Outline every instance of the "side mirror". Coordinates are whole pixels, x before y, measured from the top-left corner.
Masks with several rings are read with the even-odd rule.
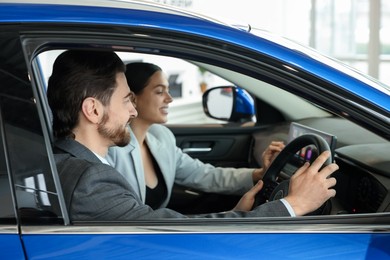
[[[203,95],[203,107],[205,114],[209,117],[220,120],[231,122],[238,122],[242,123],[244,122],[253,121],[255,113],[254,105],[254,101],[248,92],[241,88],[232,86],[222,86],[209,89]]]

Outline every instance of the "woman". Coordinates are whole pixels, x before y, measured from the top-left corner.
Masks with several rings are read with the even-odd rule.
[[[169,85],[166,77],[159,66],[153,64],[140,62],[127,64],[126,75],[128,84],[135,95],[134,102],[139,116],[131,122],[131,143],[123,148],[116,147],[110,148],[108,160],[130,183],[134,188],[143,202],[155,209],[167,206],[170,198],[173,185],[175,183],[206,192],[242,195],[253,187],[253,183],[259,183],[258,187],[254,187],[255,192],[261,189],[262,184],[260,181],[264,173],[264,169],[249,169],[221,168],[206,164],[183,153],[181,149],[177,147],[174,135],[168,128],[162,125],[167,122],[168,109],[169,105],[173,100],[169,93]],[[280,152],[284,146],[282,142],[272,142],[263,155],[263,167],[268,167],[276,153]],[[250,210],[251,205],[235,209]]]

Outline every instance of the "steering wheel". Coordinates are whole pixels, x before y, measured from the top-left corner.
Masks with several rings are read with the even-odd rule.
[[[263,188],[256,196],[255,207],[267,201],[277,200],[287,196],[289,188],[289,180],[282,181],[279,185],[277,181],[278,176],[287,163],[290,161],[295,154],[303,148],[309,145],[314,145],[318,152],[317,156],[325,151],[330,151],[328,143],[320,135],[310,133],[299,136],[286,145],[285,147],[273,161],[262,178],[264,184]],[[306,215],[326,215],[330,213],[331,207],[331,203],[329,199],[318,209]],[[332,163],[331,157],[329,157],[323,165],[323,167]]]

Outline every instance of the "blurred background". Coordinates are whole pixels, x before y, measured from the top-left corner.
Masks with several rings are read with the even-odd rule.
[[[390,0],[384,0],[264,0],[149,0],[151,1],[171,5],[221,19],[230,23],[249,24],[253,27],[269,31],[311,47],[326,55],[338,59],[390,86]]]

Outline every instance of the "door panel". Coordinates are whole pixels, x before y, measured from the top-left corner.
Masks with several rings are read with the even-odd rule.
[[[14,234],[6,233],[6,231],[3,232],[4,227],[1,224],[0,231],[0,244],[1,258],[4,259],[25,259],[25,258],[20,238],[18,234]],[[16,226],[15,229],[16,233],[17,231]]]
[[[254,128],[250,128],[218,126],[219,127],[201,126],[197,125],[195,126],[187,125],[185,126],[168,126],[174,134],[176,138],[176,144],[184,151],[188,153],[191,157],[196,158],[204,162],[210,163],[215,166],[228,167],[254,167],[253,163],[251,159],[253,146],[253,136]]]
[[[176,138],[177,146],[194,158],[198,159],[205,163],[209,163],[217,167],[252,168],[259,167],[253,157],[253,144],[254,140],[253,135],[255,128],[233,127],[226,125],[202,125],[185,125],[181,126],[175,125],[167,125],[174,134]],[[191,189],[183,186],[175,185],[172,192],[172,197],[168,207],[186,214],[191,214],[231,210],[236,204],[241,196],[231,195],[225,195],[213,193],[207,193]]]

